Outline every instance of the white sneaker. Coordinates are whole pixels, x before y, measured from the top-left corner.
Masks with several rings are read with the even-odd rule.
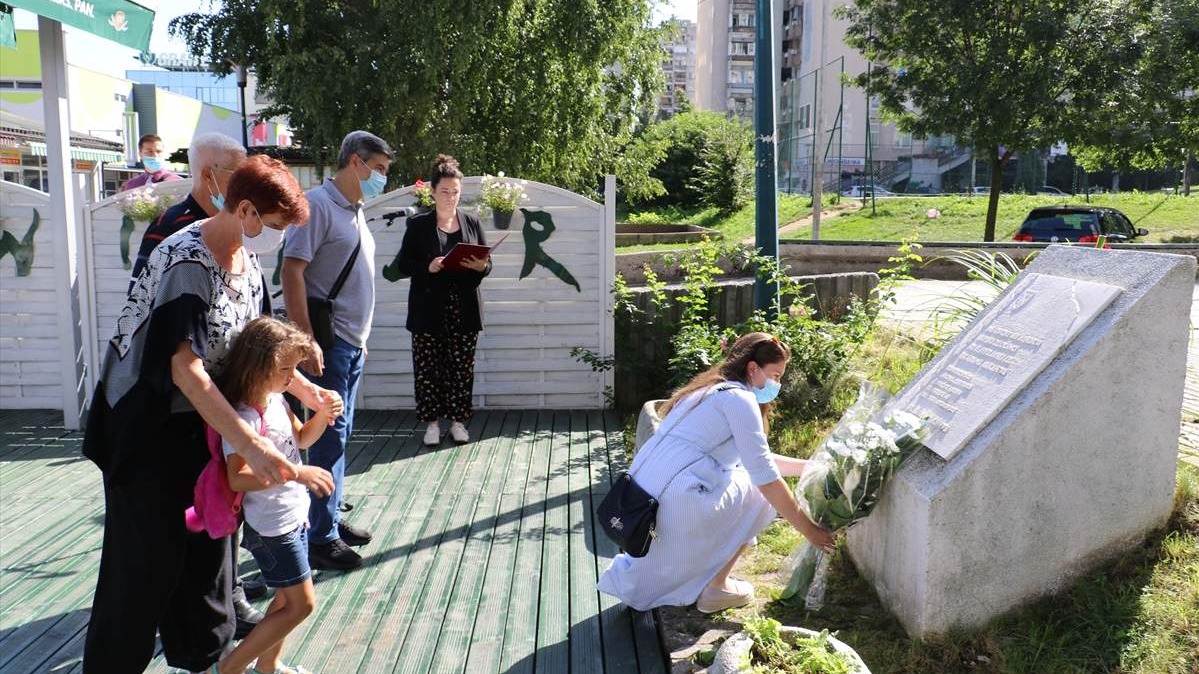
[[[423,440],[423,444],[429,446],[436,446],[440,444],[441,440],[441,433],[438,421],[433,421],[428,424]]]
[[[462,423],[455,421],[450,424],[450,434],[455,442],[459,444],[466,443],[470,441],[469,433]]]

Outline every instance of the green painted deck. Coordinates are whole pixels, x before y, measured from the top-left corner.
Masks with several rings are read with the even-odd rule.
[[[347,495],[355,507],[351,520],[372,530],[375,540],[363,549],[366,567],[349,573],[317,572],[318,611],[289,638],[284,657],[319,674],[331,672],[539,672],[551,674],[665,672],[664,661],[652,616],[632,612],[593,588],[597,577],[616,549],[592,524],[594,508],[607,490],[612,473],[625,464],[619,418],[603,411],[499,411],[478,413],[469,426],[475,441],[462,446],[422,447],[423,426],[411,412],[361,411],[355,436],[348,449]],[[80,454],[81,433],[64,431],[58,412],[0,410],[0,673],[78,672],[98,563],[102,532],[103,496],[99,471]],[[240,562],[243,575],[255,569],[247,553]],[[170,672],[160,656],[147,671]]]

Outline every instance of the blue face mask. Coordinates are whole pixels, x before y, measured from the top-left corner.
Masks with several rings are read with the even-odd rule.
[[[162,170],[163,166],[162,161],[156,157],[143,157],[142,161],[144,168],[151,172],[156,173]]]
[[[219,212],[224,210],[225,200],[224,195],[219,192],[219,186],[214,184],[214,187],[217,187],[217,191],[210,190],[210,199],[214,208]]]
[[[780,393],[781,387],[781,383],[767,376],[764,386],[760,388],[751,386],[750,388],[759,404],[766,404],[774,401]]]
[[[360,179],[360,184],[364,200],[373,198],[381,194],[386,186],[386,176],[373,169],[368,168],[371,174],[364,180]]]

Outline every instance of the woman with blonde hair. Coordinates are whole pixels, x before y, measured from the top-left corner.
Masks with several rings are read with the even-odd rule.
[[[661,410],[663,418],[659,429],[637,454],[629,471],[637,483],[659,501],[656,535],[645,557],[635,558],[621,552],[598,581],[597,588],[639,611],[665,605],[696,605],[701,612],[710,613],[747,604],[755,596],[752,584],[729,576],[739,556],[778,513],[818,547],[832,549],[834,535],[814,524],[800,509],[783,478],[802,475],[808,462],[771,453],[766,441],[766,416],[779,390],[790,355],[788,347],[770,334],[753,332],[735,341],[722,362],[702,373],[674,393]]]

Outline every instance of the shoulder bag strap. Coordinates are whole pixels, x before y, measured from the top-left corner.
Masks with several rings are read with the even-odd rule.
[[[726,382],[711,387],[690,407],[675,421],[673,422],[667,430],[660,429],[653,435],[657,440],[654,445],[655,448],[676,427],[710,395],[715,392],[727,390],[736,386],[730,382]],[[658,499],[663,494],[673,481],[682,471],[698,462],[708,455],[704,455],[685,465],[674,474],[658,494]]]
[[[331,302],[336,298],[345,282],[352,267],[358,255],[361,245],[361,237],[359,237],[359,241],[353,250],[348,260],[339,275],[326,300]]]

